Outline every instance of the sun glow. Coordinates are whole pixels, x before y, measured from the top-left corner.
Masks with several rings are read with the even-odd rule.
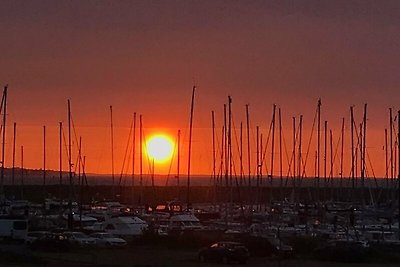
[[[174,144],[170,137],[164,134],[159,134],[151,136],[147,141],[146,143],[146,147],[147,155],[151,158],[149,159],[153,160],[158,163],[163,163],[167,161],[171,158],[173,154]]]

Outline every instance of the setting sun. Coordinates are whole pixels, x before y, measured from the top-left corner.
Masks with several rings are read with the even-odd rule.
[[[172,157],[173,153],[174,144],[172,140],[166,135],[162,134],[158,134],[150,137],[146,143],[146,150],[149,157],[159,163],[162,163],[168,160]]]

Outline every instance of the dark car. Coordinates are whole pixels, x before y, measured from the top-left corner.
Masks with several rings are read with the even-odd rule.
[[[231,242],[226,241],[220,242],[215,243],[208,247],[204,248],[200,250],[198,256],[200,261],[205,262],[219,262],[223,263],[238,262],[242,264],[246,263],[249,257],[249,253],[247,248],[243,244],[236,242]]]
[[[30,244],[30,248],[33,250],[40,250],[54,252],[59,252],[68,251],[72,248],[70,243],[64,235],[60,233],[48,233],[35,240]]]

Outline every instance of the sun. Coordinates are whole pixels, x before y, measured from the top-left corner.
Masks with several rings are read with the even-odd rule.
[[[152,136],[147,140],[146,145],[146,151],[151,160],[153,160],[158,163],[162,163],[167,161],[171,158],[173,154],[174,144],[170,137],[164,134],[157,134]]]

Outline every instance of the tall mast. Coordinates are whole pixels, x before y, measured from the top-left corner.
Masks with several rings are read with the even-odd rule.
[[[250,105],[246,104],[246,119],[247,125],[246,123],[247,129],[247,148],[248,166],[248,181],[249,189],[251,186],[251,162],[250,145],[250,132],[249,127],[250,129],[249,120],[249,106]]]
[[[259,148],[260,144],[259,139],[260,139],[259,134],[259,126],[256,126],[256,167],[257,165],[256,172],[256,193],[257,191],[256,197],[256,201],[257,199],[256,206],[258,210],[259,200],[259,193],[260,175],[260,153]]]
[[[12,185],[15,185],[15,158],[16,150],[15,152],[16,148],[16,124],[14,121],[13,128],[13,150],[12,154],[13,152],[12,161]]]
[[[114,172],[114,144],[113,127],[113,116],[112,105],[110,105],[110,123],[111,129],[110,127],[111,135],[111,165],[112,183],[112,198],[116,197],[115,196],[115,190],[114,186],[115,181]]]
[[[240,126],[240,156],[239,154],[240,160],[240,186],[243,186],[243,178],[244,174],[243,169],[243,124],[241,121]]]
[[[190,181],[191,153],[192,134],[193,120],[194,107],[195,93],[196,86],[193,86],[192,91],[191,104],[190,117],[189,136],[188,158],[188,163],[187,182],[187,209],[191,208],[190,207]]]
[[[44,201],[46,197],[46,126],[43,126],[43,198]]]
[[[229,176],[228,151],[228,133],[227,111],[227,107],[225,103],[224,105],[224,148],[223,152],[224,158],[224,165],[225,169],[224,173],[225,181],[225,186],[227,190],[229,183]]]
[[[59,194],[60,204],[62,203],[62,190],[63,192],[62,183],[63,176],[62,171],[62,122],[59,122]],[[62,207],[60,207],[61,210]]]
[[[23,159],[24,155],[24,149],[22,145],[21,147],[21,199],[24,199],[24,157]]]
[[[68,220],[68,229],[72,230],[73,224],[73,219],[72,202],[73,186],[72,165],[72,153],[71,126],[71,114],[70,101],[68,98],[68,147],[69,177],[69,185],[70,183],[69,190],[69,198],[68,205],[69,209]]]
[[[394,159],[393,152],[393,121],[392,108],[389,108],[390,123],[389,130],[390,149],[390,170],[391,186],[394,187],[394,174],[393,169],[394,171],[394,166],[393,157]]]
[[[292,118],[293,122],[293,149],[292,153],[293,163],[293,191],[294,197],[296,194],[296,117],[294,117]],[[292,200],[295,201],[295,198]]]
[[[279,123],[279,145],[280,163],[280,199],[283,200],[283,158],[282,151],[283,153],[282,146],[282,121],[281,114],[281,110],[279,107],[278,111]]]
[[[352,194],[351,194],[353,201],[354,199],[355,187],[355,160],[354,141],[354,119],[353,106],[350,107],[350,111],[351,119],[350,117],[351,131],[351,170],[352,188]]]
[[[298,177],[299,181],[301,180],[302,174],[302,131],[303,117],[304,116],[300,115],[299,128],[299,138],[298,163]],[[300,183],[299,182],[298,188],[299,186],[298,190],[299,194],[297,196],[298,198],[301,191],[300,187]]]
[[[343,180],[344,156],[344,141],[345,123],[345,119],[343,116],[342,121],[341,138],[341,152],[340,169],[340,192],[341,192],[343,184]]]
[[[328,123],[326,120],[324,123],[324,200],[326,200],[327,180],[327,133]]]
[[[333,189],[333,173],[334,169],[333,152],[333,136],[331,128],[329,131],[330,145],[330,173],[329,177],[330,181],[330,196],[333,201],[333,193],[332,195]]]
[[[142,119],[142,115],[140,115],[139,118],[139,165],[140,189],[140,204],[142,204],[144,200],[143,183],[143,130]]]
[[[270,205],[272,204],[273,196],[273,187],[272,189],[273,183],[273,173],[274,165],[275,141],[275,122],[276,106],[274,103],[273,108],[272,127],[272,138],[271,157],[271,167],[270,174],[271,172],[270,179]]]
[[[398,220],[398,224],[400,227],[400,111],[399,109],[397,118],[398,124],[398,134],[397,138],[398,142],[397,141],[398,149],[397,148],[398,155],[398,215],[399,213]],[[398,231],[398,237],[400,241],[400,228]]]
[[[82,163],[82,174],[80,186],[80,199],[79,208],[79,212],[80,228],[82,229],[82,215],[83,210],[82,205],[83,207],[83,201],[84,191],[83,193],[84,185],[84,181],[86,177],[85,167],[86,165],[86,156],[83,156],[83,162],[81,162],[81,136],[80,139],[80,149],[79,154],[80,152],[79,161],[81,165]]]
[[[228,147],[227,118],[227,108],[225,103],[224,105],[224,128],[223,126],[224,132],[223,131],[224,138],[223,155],[224,159],[224,163],[225,171],[224,169],[225,185],[225,199],[224,197],[225,204],[224,202],[225,208],[225,220],[226,226],[228,223],[228,200],[227,196],[226,191],[229,187],[229,181],[228,183],[229,177],[229,173],[228,154]]]
[[[60,187],[62,184],[62,152],[62,122],[59,122],[59,181]],[[60,196],[61,198],[61,195]]]
[[[364,200],[365,180],[366,162],[366,137],[367,119],[367,104],[365,104],[364,107],[363,126],[363,134],[362,151],[361,150],[362,156],[362,168],[361,173],[362,191],[362,202],[364,205],[365,199]]]
[[[81,150],[82,146],[82,139],[80,135],[78,145],[78,186],[80,191],[82,191],[82,190],[81,183],[82,185],[83,177],[81,175],[82,156]],[[82,182],[81,180],[82,178]]]
[[[259,151],[259,178],[258,193],[258,197],[259,211],[261,211],[263,202],[262,194],[263,176],[263,172],[262,174],[264,161],[263,144],[263,135],[261,132],[259,136],[260,137],[259,146],[260,146]],[[268,180],[267,178],[267,182],[268,184]]]
[[[180,199],[180,153],[181,147],[180,149],[181,143],[180,145],[181,139],[181,130],[178,130],[177,137],[177,177],[176,175],[177,183],[177,197],[179,201]],[[214,177],[214,181],[215,183],[215,179]]]
[[[0,173],[1,179],[1,193],[0,191],[1,197],[0,195],[2,202],[4,199],[4,178],[5,158],[5,152],[6,132],[6,123],[7,103],[7,95],[8,85],[7,85],[4,87],[2,103],[3,105],[3,121],[2,144],[2,150],[1,169],[1,175]]]
[[[388,132],[386,127],[385,129],[385,160],[385,173],[386,185],[386,189],[389,189],[389,182],[388,165]]]
[[[134,204],[134,200],[135,198],[134,194],[135,178],[135,167],[136,141],[136,112],[134,112],[133,119],[133,132],[132,151],[132,189],[131,194],[132,200],[132,204]]]
[[[230,189],[230,209],[234,208],[233,207],[233,191],[232,193],[233,185],[233,180],[232,173],[233,169],[232,162],[232,100],[231,96],[228,96],[228,155],[229,173],[229,177],[230,185],[229,183]]]
[[[216,192],[216,156],[215,139],[215,118],[214,111],[211,111],[212,123],[212,149],[213,167],[213,178],[214,196],[214,200],[215,202]]]
[[[317,109],[317,118],[318,122],[317,129],[317,170],[317,179],[316,183],[317,191],[317,201],[321,200],[320,199],[320,157],[321,153],[320,152],[321,144],[320,140],[321,142],[321,99],[318,100]]]

